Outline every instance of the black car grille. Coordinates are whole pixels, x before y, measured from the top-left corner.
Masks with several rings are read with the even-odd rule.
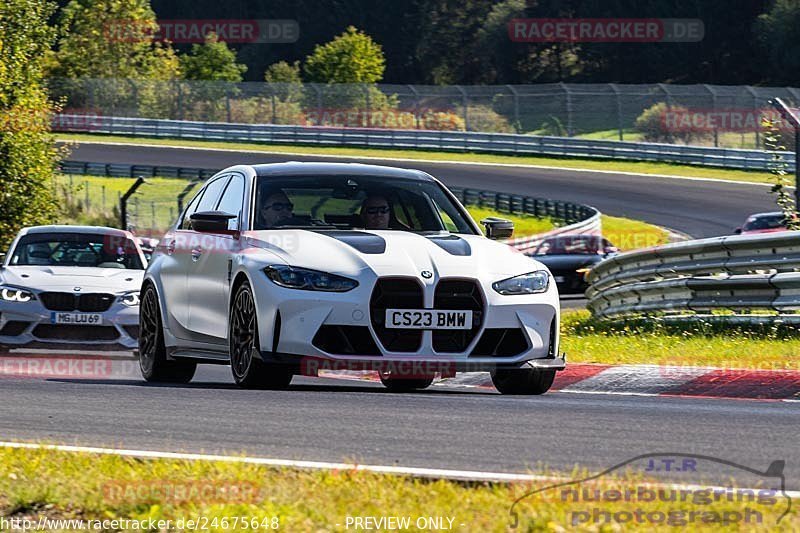
[[[441,280],[436,287],[434,302],[434,308],[438,310],[471,310],[473,314],[472,328],[468,330],[433,330],[433,348],[436,352],[445,353],[459,353],[465,351],[480,330],[483,319],[483,313],[484,305],[481,291],[476,282],[468,280]]]
[[[385,312],[387,308],[404,309],[422,309],[424,305],[424,299],[422,287],[416,280],[405,278],[382,278],[377,281],[370,300],[370,313],[372,325],[379,340],[386,350],[397,352],[414,352],[420,349],[422,338],[422,330],[408,329],[389,329],[385,327]]]
[[[80,341],[115,340],[119,338],[119,334],[116,328],[112,326],[83,326],[40,324],[34,328],[33,335],[41,339],[50,340],[73,340]]]
[[[499,357],[510,357],[518,355],[527,350],[529,346],[524,333],[521,328],[487,328],[484,332],[470,355],[474,357],[482,356]]]
[[[311,343],[319,349],[330,354],[343,355],[380,356],[381,352],[373,339],[368,327],[364,326],[352,326],[324,325],[319,328]]]
[[[58,292],[42,292],[38,296],[46,309],[53,311],[70,311],[93,312],[103,312],[108,310],[114,302],[115,297],[111,294],[95,293],[77,294]]]

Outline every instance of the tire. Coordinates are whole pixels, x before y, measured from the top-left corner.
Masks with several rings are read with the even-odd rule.
[[[243,388],[252,389],[281,390],[288,387],[293,377],[291,370],[287,367],[279,365],[264,363],[256,353],[260,353],[257,314],[251,288],[249,282],[245,281],[237,289],[231,306],[229,320],[229,351],[232,374],[236,384]]]
[[[175,383],[184,384],[190,382],[196,371],[196,363],[181,361],[168,361],[166,354],[166,348],[164,343],[163,326],[156,291],[152,285],[147,285],[141,300],[140,309],[139,364],[140,370],[144,379],[148,382],[159,383]]]
[[[420,378],[393,378],[389,372],[379,372],[380,379],[383,385],[392,392],[407,392],[425,389],[432,384],[435,376]]]
[[[546,393],[551,387],[555,377],[556,370],[544,370],[529,368],[524,368],[520,369],[498,370],[492,373],[492,381],[495,387],[501,394],[508,395],[540,395]]]

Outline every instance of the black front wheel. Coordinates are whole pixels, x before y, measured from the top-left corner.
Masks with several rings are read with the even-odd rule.
[[[292,379],[293,375],[289,368],[279,365],[264,363],[259,355],[260,350],[257,313],[251,287],[248,282],[244,282],[237,289],[231,306],[229,322],[229,346],[231,367],[234,380],[240,387],[252,389],[284,389],[288,387]]]
[[[141,298],[140,308],[139,361],[140,370],[145,380],[149,382],[176,383],[189,383],[196,372],[196,364],[182,361],[168,361],[166,354],[166,348],[164,343],[163,328],[156,291],[152,285],[147,285]]]

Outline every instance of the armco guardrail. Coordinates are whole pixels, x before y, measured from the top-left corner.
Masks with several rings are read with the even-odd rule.
[[[590,234],[599,235],[601,231],[601,213],[593,207],[573,203],[483,190],[456,188],[450,189],[463,204],[489,208],[501,213],[514,214],[524,214],[541,217],[549,217],[564,225],[542,234],[521,238],[511,239],[506,242],[523,252],[529,252],[546,237],[562,234]],[[65,174],[136,178],[141,177],[168,177],[192,180],[208,179],[220,169],[209,169],[117,164],[74,161],[62,161],[60,165],[61,172]]]
[[[616,319],[655,314],[678,318],[694,318],[718,311],[727,311],[731,314],[714,314],[712,319],[749,322],[779,319],[785,321],[800,322],[800,315],[793,313],[800,310],[800,232],[785,232],[768,234],[720,237],[665,245],[622,254],[598,264],[589,274],[588,307],[597,318]],[[770,311],[773,316],[764,316],[763,311]],[[750,314],[755,311],[763,314]]]
[[[432,149],[462,152],[504,153],[651,161],[754,170],[768,170],[774,163],[774,153],[766,151],[603,140],[591,140],[575,138],[477,132],[324,127],[316,126],[287,126],[268,124],[241,124],[97,116],[88,121],[86,115],[57,115],[53,124],[57,131],[103,133],[124,135],[219,141],[253,142],[279,144],[343,145],[407,149]],[[787,164],[794,165],[795,156],[792,152],[779,152]]]

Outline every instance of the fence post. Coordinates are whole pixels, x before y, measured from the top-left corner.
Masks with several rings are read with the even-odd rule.
[[[230,83],[226,82],[219,82],[221,83],[225,83],[225,93],[226,115],[227,123],[232,123],[231,117],[231,113],[230,90]]]
[[[514,109],[514,123],[515,129],[517,134],[521,134],[522,130],[520,118],[519,97],[518,91],[511,85],[505,85],[513,95]]]
[[[752,95],[753,99],[753,109],[755,115],[759,111],[758,101],[758,96],[753,87],[749,86],[745,86],[745,89]],[[760,139],[760,129],[758,126],[755,131],[755,149],[759,149],[761,144]]]
[[[85,207],[87,214],[90,208],[90,193],[89,195],[90,189],[90,182],[87,180],[84,181],[86,187],[85,192]]]
[[[127,212],[127,204],[128,200],[145,181],[144,177],[138,177],[134,183],[125,194],[120,196],[120,217],[121,227],[124,231],[128,229]],[[134,210],[138,215],[138,199],[134,199]]]
[[[717,110],[717,94],[710,85],[706,84],[702,84],[704,88],[711,93],[712,97],[712,107],[715,114]],[[719,133],[717,128],[715,126],[714,131],[714,146],[717,147],[719,146]]]
[[[415,128],[420,130],[420,120],[419,116],[420,98],[419,93],[413,85],[406,85],[410,90],[414,96],[414,106]]]
[[[572,96],[570,91],[566,84],[561,81],[559,84],[565,93],[566,98],[565,107],[567,118],[567,133],[568,137],[572,137],[574,133],[573,130],[573,115]]]
[[[621,95],[619,90],[616,84],[612,83],[609,85],[615,95],[617,111],[617,122],[619,138],[620,142],[624,140],[623,130],[622,111]]]
[[[468,95],[465,89],[462,86],[458,85],[454,87],[456,87],[462,95],[463,114],[464,118],[465,126],[465,131],[470,131],[469,117],[468,112]]]

